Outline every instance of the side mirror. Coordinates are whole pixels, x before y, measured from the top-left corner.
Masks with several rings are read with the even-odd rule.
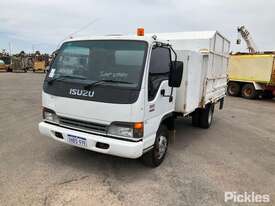
[[[176,87],[176,88],[180,87],[182,79],[183,71],[183,62],[179,61],[172,61],[169,77],[169,87]]]

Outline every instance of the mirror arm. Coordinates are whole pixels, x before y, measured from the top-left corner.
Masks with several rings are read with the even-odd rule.
[[[171,44],[168,43],[166,44],[167,43],[155,42],[154,46],[157,47],[166,47],[170,48],[173,53],[174,53],[175,57],[175,61],[177,61],[177,55],[175,51],[171,45]]]
[[[169,96],[169,102],[172,102],[173,100],[173,91],[174,87],[171,87],[171,92]]]
[[[173,48],[170,44],[165,44],[158,42],[157,41],[155,46],[160,47],[167,47],[174,53],[175,57],[175,62],[177,62],[177,54]],[[171,90],[170,95],[161,94],[165,97],[169,97],[169,102],[172,102],[173,100],[173,91],[174,87],[171,87]],[[173,66],[175,66],[174,64]]]
[[[169,43],[169,47],[174,54],[175,56],[175,61],[177,61],[177,55],[175,51],[171,45]]]
[[[169,47],[174,54],[175,56],[175,62],[177,62],[177,54],[171,45],[169,43]],[[169,102],[172,102],[173,100],[173,91],[174,87],[171,87],[171,94],[170,92]]]

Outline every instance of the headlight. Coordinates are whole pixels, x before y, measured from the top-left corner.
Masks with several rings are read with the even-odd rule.
[[[139,138],[143,137],[143,123],[139,122],[140,123],[112,123],[108,130],[108,134],[111,135],[124,137],[131,138]]]
[[[59,121],[58,117],[54,111],[47,108],[43,108],[43,119],[46,121],[54,122],[55,123],[59,123]]]

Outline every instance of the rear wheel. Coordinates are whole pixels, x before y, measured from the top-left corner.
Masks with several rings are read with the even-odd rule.
[[[206,129],[210,128],[211,125],[213,121],[214,109],[214,104],[208,104],[205,109],[204,108],[201,112],[200,119],[200,127]]]
[[[161,125],[157,132],[155,141],[153,149],[146,153],[142,156],[142,160],[145,165],[152,167],[156,167],[160,165],[164,159],[165,158],[168,147],[168,130],[166,126],[165,125]]]
[[[239,96],[241,89],[240,84],[236,82],[230,82],[228,85],[227,89],[227,93],[231,96]]]
[[[197,109],[193,112],[192,117],[192,125],[195,127],[199,127],[200,125],[200,121],[201,109]]]
[[[242,97],[246,98],[247,99],[255,99],[257,96],[257,92],[253,84],[245,84],[242,89],[241,94],[242,92]]]

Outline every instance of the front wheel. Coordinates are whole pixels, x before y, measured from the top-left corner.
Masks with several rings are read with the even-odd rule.
[[[145,165],[152,167],[156,167],[160,165],[163,161],[166,155],[168,147],[168,135],[169,135],[167,127],[163,125],[161,125],[157,132],[155,142],[153,148],[153,149],[146,153],[142,156],[142,160]]]

